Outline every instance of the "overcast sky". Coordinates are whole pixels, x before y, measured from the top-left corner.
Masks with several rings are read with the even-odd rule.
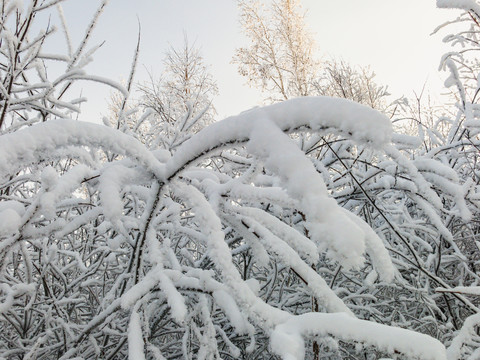
[[[117,81],[128,77],[133,51],[136,45],[138,18],[141,25],[142,42],[137,81],[147,81],[149,71],[158,76],[162,71],[162,58],[169,45],[181,47],[184,31],[200,48],[205,61],[218,83],[220,94],[215,101],[219,119],[242,111],[259,104],[260,96],[256,90],[248,88],[244,79],[237,74],[236,66],[230,63],[236,48],[245,44],[238,21],[238,10],[235,0],[111,0],[101,18],[90,45],[105,41],[94,57],[94,62],[86,69],[92,74],[105,76]],[[319,56],[342,58],[353,64],[368,65],[377,73],[377,81],[388,86],[394,96],[411,95],[413,91],[419,92],[426,81],[436,94],[440,91],[443,74],[437,73],[441,55],[447,50],[442,45],[442,34],[429,36],[436,26],[456,16],[456,12],[435,9],[435,0],[303,0],[303,9],[307,11],[306,21],[309,28],[315,35]],[[96,8],[97,0],[71,0],[64,3],[63,8],[74,40],[80,39]],[[83,93],[90,101],[83,109],[81,119],[99,122],[101,113],[106,114],[106,101],[110,91],[107,87],[82,83]],[[56,47],[60,46],[61,38],[54,43]]]

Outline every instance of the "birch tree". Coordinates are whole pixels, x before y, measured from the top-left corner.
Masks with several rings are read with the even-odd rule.
[[[332,59],[325,61],[320,61],[317,56],[317,45],[314,39],[314,35],[308,30],[301,4],[301,0],[275,0],[266,2],[259,0],[242,0],[237,3],[240,11],[240,25],[249,42],[246,46],[238,48],[232,62],[238,65],[238,72],[246,78],[249,85],[261,89],[267,102],[274,102],[302,96],[335,96],[345,98],[384,110],[387,106],[385,98],[388,94],[386,87],[378,85],[374,80],[375,73],[365,67],[354,67],[345,62]]]

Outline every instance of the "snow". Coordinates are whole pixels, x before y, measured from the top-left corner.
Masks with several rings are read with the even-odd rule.
[[[123,94],[121,95],[128,96],[128,93],[129,94],[127,89],[119,83],[117,82],[104,77],[91,75],[85,75],[80,73],[78,74],[73,74],[67,79],[76,80],[84,80],[98,82],[109,86]]]
[[[286,318],[288,314],[276,308],[270,307],[254,294],[247,284],[242,280],[240,275],[232,260],[230,249],[224,240],[221,223],[218,217],[211,208],[208,202],[200,192],[194,187],[178,183],[175,191],[178,196],[188,201],[196,215],[197,220],[200,222],[202,230],[208,239],[208,254],[221,274],[225,283],[230,289],[235,299],[239,302],[240,306],[248,311],[248,315],[260,326],[266,330],[268,330],[274,325]]]
[[[0,227],[0,238],[4,236],[12,235],[17,232],[21,224],[21,216],[14,209],[8,208],[2,211],[0,208],[0,220],[1,218]]]
[[[352,316],[354,315],[351,311],[343,302],[330,288],[322,277],[307,264],[303,262],[299,255],[290,247],[280,239],[261,226],[252,219],[247,218],[243,218],[242,222],[247,224],[250,230],[259,235],[261,242],[270,253],[282,263],[290,267],[305,281],[315,297],[318,299],[320,304],[324,305],[329,312],[344,312]]]
[[[391,353],[401,353],[407,357],[425,360],[446,360],[445,347],[437,340],[427,335],[420,334],[409,330],[357,319],[350,317],[343,313],[333,314],[311,313],[302,315],[293,316],[286,322],[277,326],[271,336],[271,349],[284,360],[304,360],[304,344],[303,337],[324,336],[331,336],[344,341],[357,341],[369,346],[374,346],[379,350]]]
[[[374,268],[379,275],[381,280],[388,282],[393,281],[395,270],[394,266],[383,242],[371,227],[360,218],[351,213],[347,209],[342,209],[345,214],[349,218],[358,226],[363,230],[365,235],[366,251],[371,259]]]
[[[307,227],[315,241],[320,242],[332,257],[348,268],[361,266],[364,259],[362,255],[365,250],[365,234],[360,228],[341,212],[333,199],[329,198],[323,180],[311,163],[282,130],[297,129],[306,126],[315,130],[324,129],[348,136],[361,143],[367,143],[375,147],[380,147],[391,140],[391,122],[385,116],[370,108],[347,100],[323,97],[311,98],[300,98],[258,109],[254,109],[210,126],[183,144],[166,164],[166,177],[170,178],[195,158],[195,154],[202,154],[228,143],[248,141],[247,150],[262,160],[267,168],[278,175],[290,196],[301,201],[301,207],[307,217]]]
[[[393,133],[392,136],[392,143],[393,143],[399,148],[403,147],[407,148],[412,149],[418,148],[422,144],[422,140],[420,137],[407,135],[405,134]]]
[[[440,287],[435,290],[438,292],[461,293],[462,294],[469,295],[473,295],[480,296],[480,286],[457,286],[448,289]]]
[[[122,308],[127,309],[131,307],[142,297],[149,293],[155,286],[159,286],[166,298],[171,310],[172,317],[179,323],[183,323],[187,315],[187,310],[184,299],[173,284],[171,280],[164,272],[161,266],[157,265],[155,268],[148,272],[148,274],[138,283],[129,289],[122,297],[122,303],[121,301]]]
[[[58,229],[55,235],[60,238],[76,230],[82,226],[92,221],[97,218],[101,215],[103,211],[101,207],[95,207],[74,218],[74,219],[67,223],[62,225],[61,229]]]
[[[94,124],[65,119],[48,121],[10,134],[2,135],[2,140],[0,144],[0,179],[17,171],[22,167],[37,163],[41,160],[46,160],[60,148],[66,148],[72,145],[99,148],[130,157],[140,162],[159,179],[164,179],[164,170],[162,164],[137,140],[117,130]]]
[[[164,268],[165,262],[166,264],[164,253],[158,242],[155,232],[151,228],[147,231],[146,238],[146,242],[148,249],[148,255],[155,266],[137,283],[124,294],[121,299],[121,304],[122,308],[126,309],[138,303],[140,299],[151,291],[154,287],[158,286],[165,297],[169,306],[172,317],[178,324],[183,324],[187,316],[188,312],[184,298],[177,289],[169,275],[179,276],[177,272],[166,272]],[[168,247],[168,241],[164,241],[164,246]],[[178,264],[175,267],[181,268]]]
[[[319,257],[317,246],[309,239],[294,229],[275,217],[260,209],[248,207],[242,207],[239,212],[255,219],[260,224],[267,228],[273,234],[284,241],[298,253],[306,259],[308,263],[313,264],[317,262]]]
[[[16,212],[19,216],[23,216],[25,212],[25,208],[23,204],[21,202],[13,200],[2,200],[0,203],[0,212],[8,210],[12,210]]]
[[[467,11],[473,11],[477,14],[480,14],[480,6],[476,1],[472,0],[437,0],[436,5],[437,3],[437,7],[441,8],[460,9]]]
[[[449,195],[454,198],[456,207],[458,210],[458,215],[465,221],[470,221],[472,215],[466,204],[464,191],[462,187],[459,183],[459,179],[457,173],[451,168],[436,160],[425,158],[418,158],[412,161],[413,163],[427,181],[433,185],[437,186],[442,192]]]
[[[217,290],[213,292],[213,297],[217,305],[222,309],[234,328],[237,334],[241,335],[246,334],[252,334],[254,330],[252,325],[246,321],[233,297],[227,292],[223,290]]]
[[[248,140],[259,119],[268,119],[274,123],[283,131],[299,129],[306,127],[316,130],[325,130],[326,134],[332,132],[352,138],[360,143],[366,143],[379,148],[390,141],[392,132],[391,122],[386,116],[366,106],[344,99],[325,97],[303,97],[260,108],[256,108],[228,118],[207,127],[180,146],[167,164],[166,177],[169,178],[185,165],[194,159],[199,154],[203,154],[227,144],[244,142]]]
[[[16,284],[10,287],[7,283],[2,283],[0,286],[0,294],[5,294],[5,299],[0,304],[0,314],[5,314],[13,306],[15,297],[27,293],[31,294],[35,292],[37,285],[33,283],[29,284]]]
[[[261,159],[264,163],[266,168],[278,175],[284,187],[291,197],[300,201],[300,208],[305,214],[307,222],[306,226],[314,240],[323,245],[330,256],[348,268],[360,266],[364,260],[362,256],[365,249],[364,233],[349,218],[344,215],[334,200],[328,197],[326,187],[321,176],[299,148],[284,133],[268,120],[258,119],[250,137],[250,141],[247,145],[247,150]]]
[[[466,319],[460,331],[456,334],[447,350],[447,356],[448,360],[460,360],[464,359],[464,349],[462,349],[463,345],[471,341],[473,337],[477,335],[476,328],[480,322],[480,313],[478,313],[470,316]],[[473,356],[468,359],[474,359],[477,357]]]
[[[140,319],[140,316],[137,311],[131,313],[128,329],[128,358],[131,360],[145,360],[144,344]]]

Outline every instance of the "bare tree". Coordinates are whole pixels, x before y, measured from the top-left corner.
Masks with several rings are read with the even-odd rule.
[[[368,67],[353,66],[342,60],[330,60],[323,63],[322,71],[319,76],[313,83],[315,91],[311,91],[314,94],[345,98],[371,107],[380,110],[385,110],[388,106],[386,98],[389,94],[386,86],[380,86],[374,81],[375,73]]]
[[[139,86],[139,90],[141,95],[140,102],[144,108],[153,110],[153,116],[149,121],[152,125],[152,131],[162,135],[156,138],[164,149],[172,149],[188,138],[194,132],[213,122],[216,108],[212,105],[213,97],[219,92],[216,83],[201,55],[200,50],[195,44],[191,44],[185,34],[183,48],[177,49],[172,47],[165,53],[164,65],[165,69],[160,78],[156,80],[151,74],[150,81]]]
[[[260,88],[273,100],[283,100],[300,96],[307,96],[311,91],[311,86],[319,68],[319,63],[314,57],[314,43],[312,35],[307,31],[304,21],[304,16],[300,11],[300,0],[274,0],[267,10],[259,0],[241,0],[239,4],[241,15],[240,22],[243,30],[250,42],[249,46],[238,49],[232,61],[238,65],[240,74],[247,77],[249,84]]]

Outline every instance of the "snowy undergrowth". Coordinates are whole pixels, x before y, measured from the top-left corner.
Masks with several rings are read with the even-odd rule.
[[[134,309],[128,321],[128,347],[130,356],[144,356],[141,349],[167,357],[172,356],[176,348],[166,349],[155,339],[168,337],[175,344],[175,335],[162,335],[165,326],[184,332],[177,350],[189,354],[194,349],[209,358],[216,355],[225,344],[233,354],[253,354],[259,332],[272,337],[271,350],[286,359],[304,359],[304,341],[327,336],[392,353],[396,352],[422,359],[441,359],[445,352],[442,344],[425,335],[355,318],[355,313],[313,267],[323,255],[349,272],[363,268],[366,253],[381,283],[393,281],[395,271],[382,239],[359,217],[341,208],[329,194],[322,176],[287,133],[301,130],[323,135],[331,133],[352,139],[356,143],[379,151],[390,143],[391,129],[389,120],[378,112],[346,100],[319,97],[298,99],[249,111],[209,126],[178,147],[171,158],[159,158],[133,137],[103,126],[66,120],[52,121],[5,135],[0,147],[0,177],[8,184],[12,183],[12,173],[22,179],[28,177],[31,200],[21,202],[15,190],[2,212],[12,220],[3,223],[2,259],[17,253],[24,254],[21,265],[11,263],[3,268],[5,277],[27,271],[35,287],[24,291],[32,298],[55,296],[55,308],[68,309],[72,300],[78,309],[94,293],[99,308],[86,317],[77,310],[62,318],[61,331],[67,334],[68,351],[62,357],[91,354],[100,338],[107,335],[122,341],[126,335],[114,329],[125,328],[130,309]],[[263,272],[272,267],[290,270],[303,284],[305,294],[311,294],[318,309],[333,313],[329,315],[313,312],[297,315],[284,305],[270,301],[272,294],[278,293],[277,281]],[[72,162],[66,171],[56,171],[48,166],[37,184],[34,174],[54,159],[72,157],[78,149],[88,149],[93,156],[87,163]],[[230,173],[207,164],[208,159],[229,152],[239,166]],[[95,150],[117,154],[117,160],[108,162],[95,161]],[[43,292],[39,276],[46,272],[53,272],[49,292]],[[235,338],[243,335],[249,337],[251,345],[240,350]],[[45,332],[45,341],[54,341],[55,328]],[[53,280],[59,276],[65,280],[63,288]],[[239,258],[249,258],[250,265],[242,265]]]

